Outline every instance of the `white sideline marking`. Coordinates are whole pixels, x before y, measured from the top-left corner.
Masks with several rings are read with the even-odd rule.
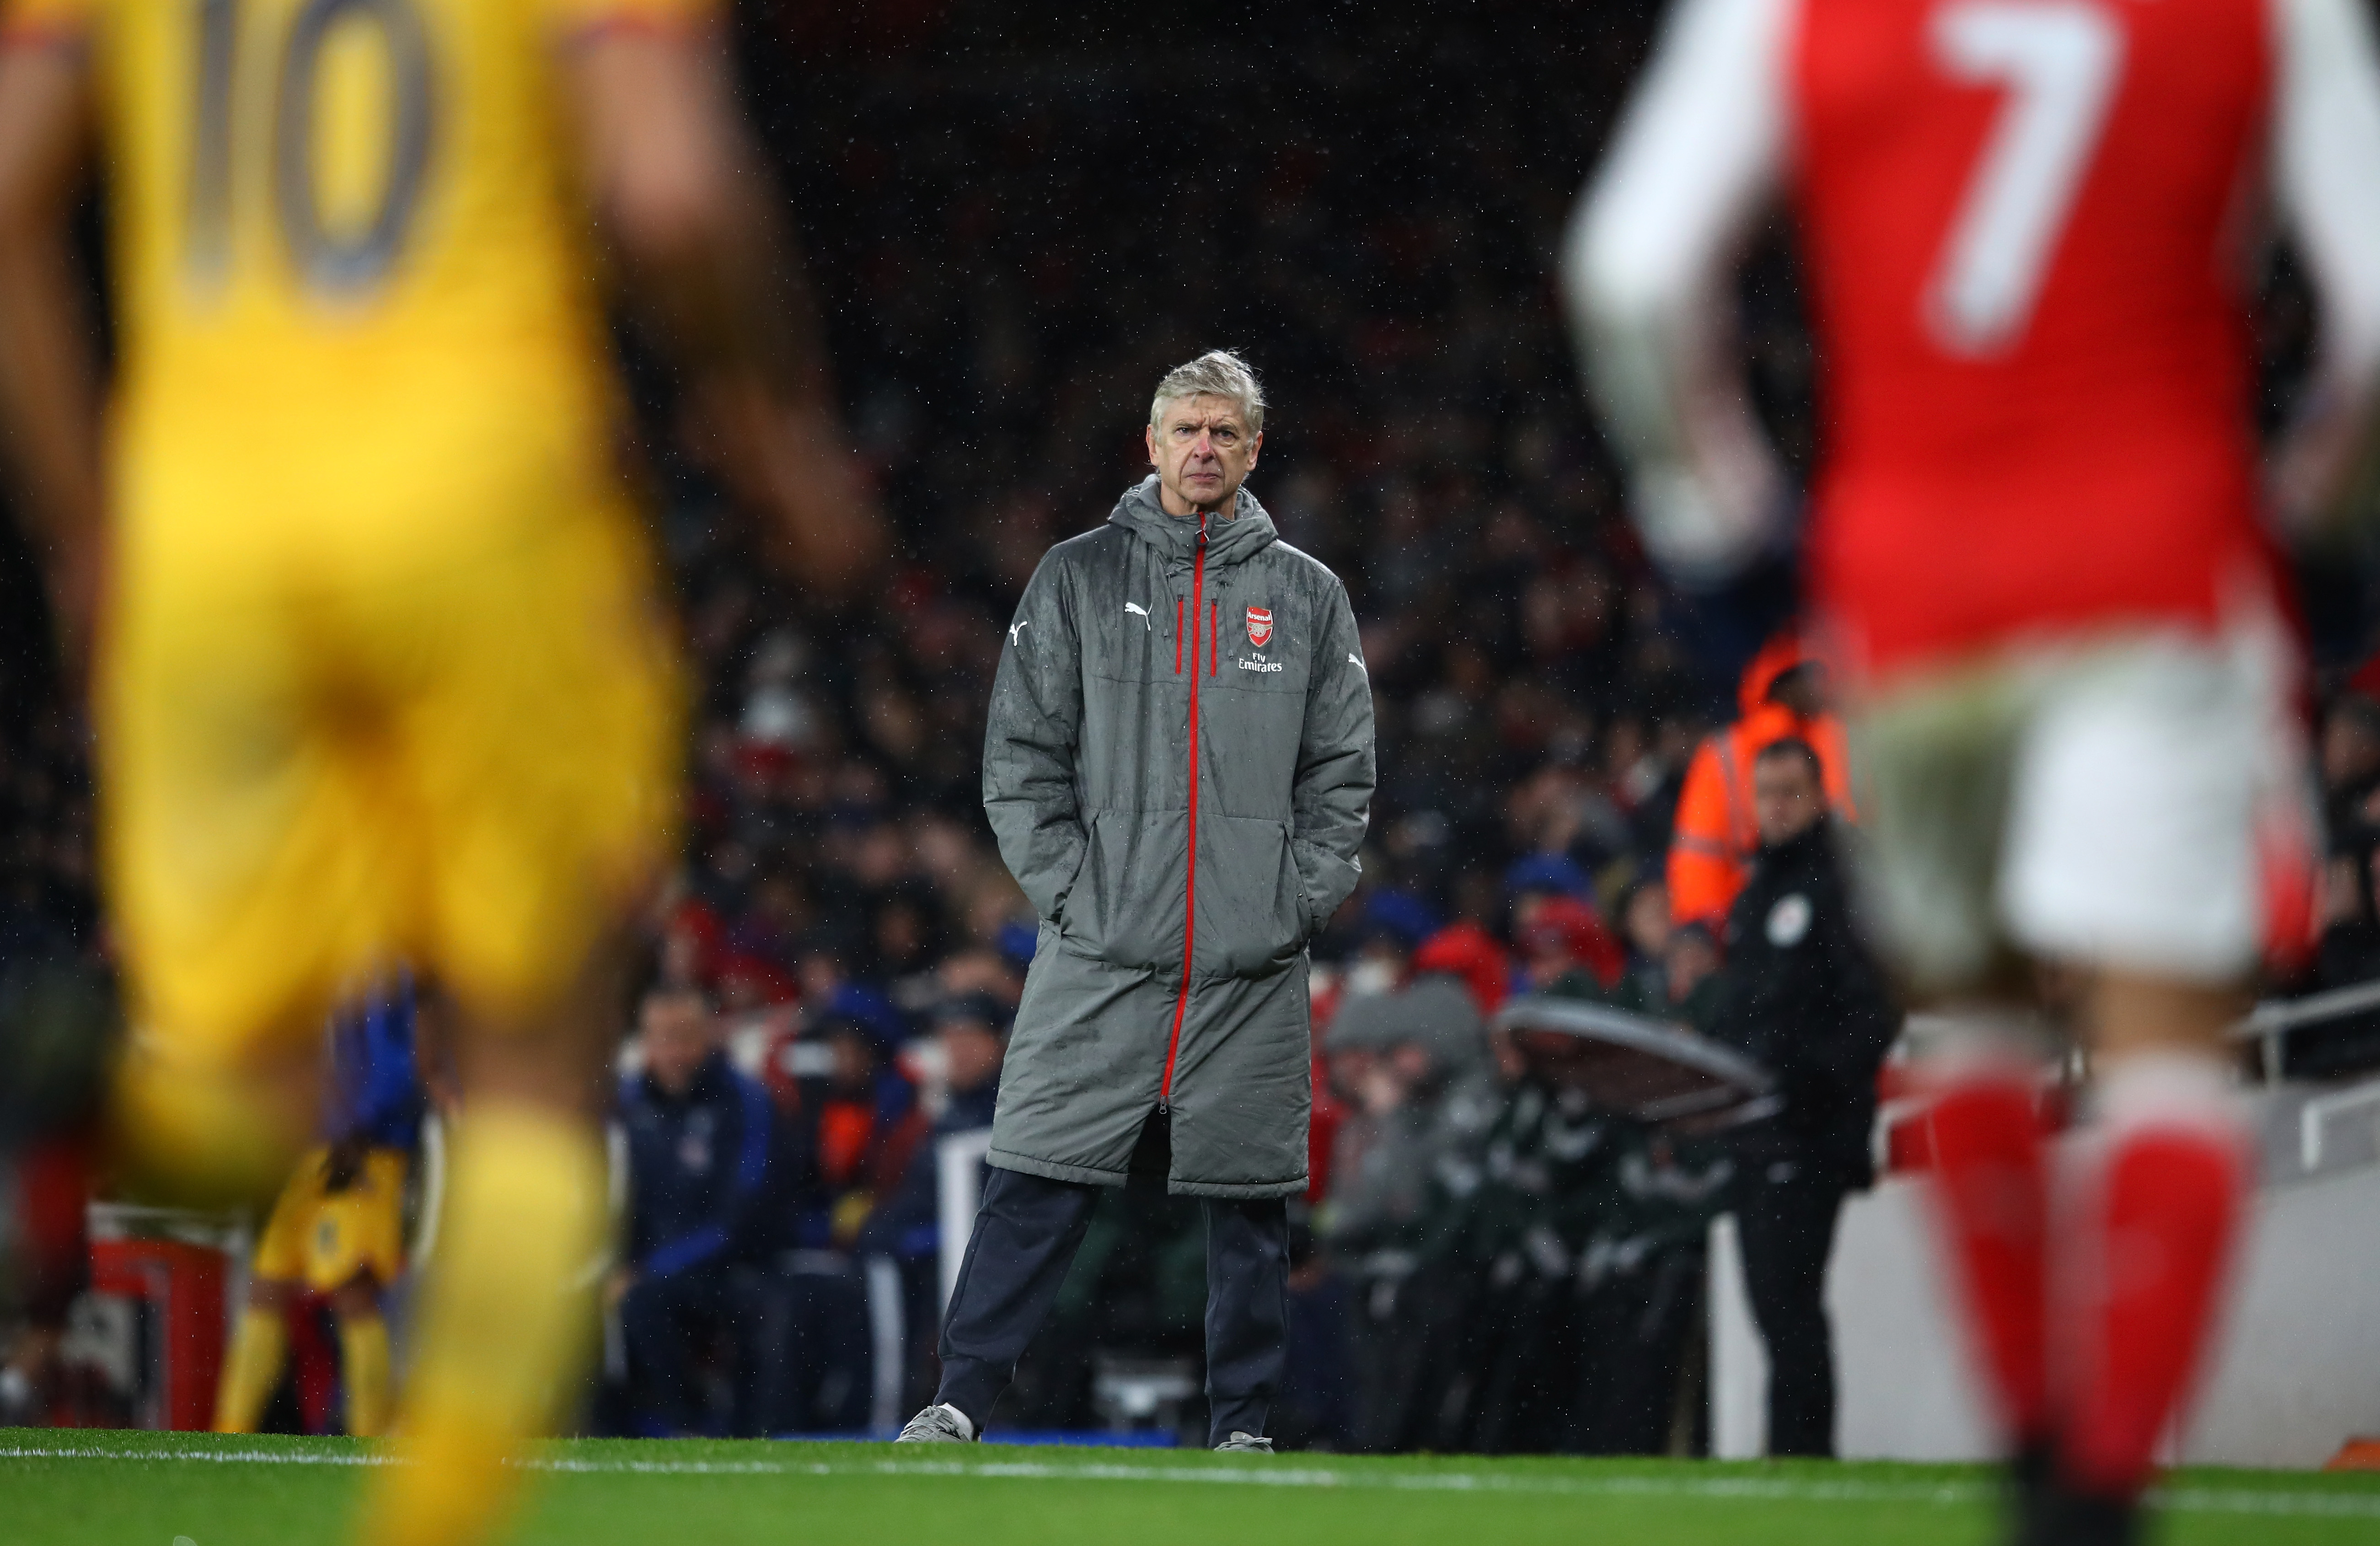
[[[917,1478],[1197,1483],[1305,1489],[1666,1498],[1719,1501],[1822,1503],[1899,1503],[1949,1506],[1988,1500],[1997,1489],[1977,1482],[1837,1482],[1760,1477],[1670,1478],[1653,1476],[1588,1478],[1456,1472],[1403,1473],[1314,1467],[1179,1467],[1097,1463],[1071,1467],[1034,1461],[750,1462],[588,1459],[559,1457],[523,1462],[531,1470],[574,1475],[765,1476],[834,1478]],[[2380,1494],[2274,1491],[2185,1487],[2154,1493],[2157,1506],[2177,1513],[2380,1519]],[[391,1463],[383,1453],[255,1449],[124,1452],[89,1447],[0,1446],[0,1460],[65,1460],[369,1467]]]

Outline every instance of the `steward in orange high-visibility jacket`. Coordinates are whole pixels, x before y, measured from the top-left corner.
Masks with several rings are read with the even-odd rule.
[[[1752,661],[1739,685],[1740,719],[1706,739],[1689,766],[1681,795],[1666,870],[1672,916],[1677,924],[1703,923],[1716,933],[1722,929],[1730,907],[1745,883],[1748,861],[1758,846],[1752,792],[1753,763],[1760,749],[1783,737],[1799,736],[1816,749],[1823,765],[1826,788],[1833,809],[1847,819],[1853,815],[1845,740],[1840,721],[1825,708],[1825,666],[1798,636],[1789,632],[1770,640]]]

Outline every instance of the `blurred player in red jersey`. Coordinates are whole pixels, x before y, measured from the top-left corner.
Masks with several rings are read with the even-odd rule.
[[[1565,262],[1593,381],[1633,478],[1633,508],[1652,553],[1688,585],[1720,586],[1771,545],[1788,502],[1730,353],[1724,286],[1736,246],[1780,184],[1794,192],[1825,364],[1822,447],[1810,542],[1819,608],[1860,694],[1860,797],[1874,840],[1873,918],[1919,996],[1975,1011],[1935,1119],[1941,1217],[2017,1466],[2024,1540],[2128,1541],[2154,1450],[2199,1362],[2249,1181],[2250,1146],[2227,1090],[2223,1041],[2259,953],[2259,815],[2286,802],[2298,749],[2289,708],[2294,661],[2265,524],[2302,531],[2338,507],[2369,463],[2380,343],[2380,77],[2367,13],[2349,0],[1685,0],[1574,225]],[[2088,968],[2081,1029],[2094,1055],[2099,1129],[2086,1194],[2053,1210],[2026,1065],[1991,1028],[2033,958]],[[2248,414],[2253,366],[2244,310],[2263,209],[2289,228],[2322,303],[2321,351],[2303,412],[2262,468]]]

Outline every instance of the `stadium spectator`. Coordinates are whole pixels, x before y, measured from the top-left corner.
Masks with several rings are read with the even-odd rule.
[[[1474,995],[1456,978],[1432,973],[1394,993],[1354,998],[1341,1009],[1325,1041],[1334,1087],[1353,1109],[1341,1126],[1330,1190],[1316,1218],[1318,1240],[1350,1284],[1351,1445],[1373,1453],[1460,1446],[1460,1414],[1450,1419],[1446,1398],[1463,1361],[1462,1319],[1478,1273],[1460,1224],[1468,1189],[1444,1190],[1441,1173],[1476,1167],[1477,1154],[1504,1108]]]
[[[44,1134],[21,1147],[11,1156],[9,1181],[0,1187],[0,1206],[9,1217],[15,1239],[9,1263],[16,1280],[0,1285],[9,1291],[5,1308],[18,1318],[0,1367],[0,1427],[127,1426],[132,1420],[129,1408],[107,1417],[75,1400],[67,1377],[65,1349],[74,1301],[89,1287],[91,1275],[88,1209],[97,1150],[91,1134],[79,1126]]]
[[[1409,968],[1415,979],[1429,975],[1444,975],[1458,980],[1471,995],[1479,1016],[1492,1016],[1512,991],[1513,978],[1511,951],[1490,925],[1475,916],[1464,916],[1432,934],[1413,954]]]
[[[1825,665],[1791,632],[1770,641],[1746,668],[1739,689],[1740,718],[1705,741],[1688,769],[1670,843],[1667,881],[1673,918],[1682,922],[1720,926],[1743,883],[1754,854],[1763,842],[1755,812],[1755,761],[1765,748],[1790,736],[1815,748],[1822,764],[1826,795],[1837,811],[1850,811],[1849,761],[1840,723],[1826,706]]]
[[[1331,938],[1328,936],[1317,946],[1340,959],[1343,968],[1342,992],[1349,997],[1390,991],[1406,981],[1415,953],[1440,929],[1438,912],[1410,891],[1379,885],[1361,894],[1356,904],[1342,912],[1355,915]],[[1318,1023],[1327,1019],[1325,1004],[1315,1005]]]
[[[1649,1010],[1664,1004],[1668,997],[1667,955],[1674,926],[1669,905],[1666,883],[1657,876],[1645,877],[1629,874],[1613,888],[1612,917],[1617,920],[1625,955],[1628,1004]]]
[[[2362,666],[2325,705],[2315,750],[2329,823],[2334,830],[2361,821],[2360,801],[2380,785],[2380,657]]]
[[[931,1038],[940,1067],[941,1108],[909,1152],[884,1201],[868,1216],[861,1236],[863,1250],[921,1260],[939,1251],[935,1142],[948,1136],[983,1131],[992,1126],[1006,1041],[1008,1012],[999,1001],[987,993],[969,993],[947,999],[933,1011]]]
[[[1711,1031],[1773,1071],[1784,1102],[1780,1114],[1739,1132],[1735,1144],[1742,1173],[1735,1206],[1748,1294],[1769,1357],[1767,1451],[1773,1455],[1832,1455],[1836,1442],[1832,1337],[1823,1296],[1836,1222],[1846,1194],[1870,1185],[1876,1074],[1901,1018],[1885,977],[1856,930],[1819,756],[1808,742],[1791,736],[1770,742],[1754,758],[1754,795],[1760,842],[1748,882],[1730,907],[1720,990],[1708,1019]]]
[[[2316,907],[2319,933],[2313,956],[2296,986],[2300,992],[2321,992],[2380,980],[2380,826],[2363,810],[2380,779],[2365,773],[2348,785],[2328,789],[2333,810]],[[2380,1066],[2380,1010],[2369,1008],[2333,1016],[2296,1030],[2282,1043],[2282,1072],[2297,1077],[2335,1077]],[[2325,724],[2325,761],[2327,772],[2341,714],[2362,714],[2362,709],[2333,707]]]
[[[862,1255],[893,1261],[901,1279],[903,1297],[902,1404],[905,1410],[931,1398],[935,1376],[935,1336],[940,1298],[941,1218],[937,1143],[943,1138],[986,1130],[993,1125],[1010,1010],[989,992],[969,992],[947,998],[931,1013],[931,1039],[940,1070],[941,1107],[883,1199],[868,1216],[855,1245]]]
[[[1516,906],[1514,928],[1524,979],[1531,989],[1539,992],[1570,972],[1585,969],[1605,992],[1617,987],[1626,975],[1628,963],[1624,949],[1590,906],[1570,895],[1538,895],[1524,898]]]
[[[842,994],[833,1009],[801,1031],[780,1037],[765,1058],[766,1077],[793,1147],[807,1157],[816,1194],[796,1225],[798,1244],[811,1249],[849,1251],[878,1204],[897,1190],[930,1126],[913,1085],[892,1060],[892,1043],[880,1029],[892,1016],[863,1018]],[[802,1066],[793,1052],[795,1047],[822,1049],[824,1067],[816,1073],[788,1073]]]
[[[933,1021],[943,1068],[945,1104],[933,1122],[936,1136],[981,1129],[991,1126],[1004,1052],[1008,1011],[988,993],[972,993],[948,1001],[937,1010]]]
[[[1724,960],[1719,943],[1709,928],[1696,922],[1674,928],[1667,941],[1663,968],[1664,1004],[1670,1014],[1699,1029],[1710,1030],[1724,985],[1719,973]]]
[[[721,1022],[699,992],[664,987],[648,994],[640,1006],[638,1042],[644,1065],[620,1091],[620,1120],[626,1137],[628,1199],[624,1259],[606,1280],[605,1299],[618,1324],[626,1364],[616,1392],[620,1427],[679,1433],[707,1432],[712,1422],[698,1370],[708,1345],[728,1326],[733,1300],[731,1269],[753,1260],[772,1242],[778,1178],[772,1172],[776,1138],[771,1105],[761,1087],[735,1069],[722,1048]]]

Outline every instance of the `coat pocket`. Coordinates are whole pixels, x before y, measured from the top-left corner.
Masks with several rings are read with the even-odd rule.
[[[1065,903],[1061,928],[1061,946],[1081,955],[1127,968],[1178,967],[1182,957],[1186,891],[1187,838],[1185,811],[1095,810],[1087,829],[1088,846],[1078,875]]]
[[[1193,963],[1201,974],[1248,978],[1269,976],[1293,961],[1307,942],[1307,906],[1290,846],[1290,830],[1284,822],[1266,819],[1202,814],[1199,831],[1199,867],[1196,890],[1197,923]]]

